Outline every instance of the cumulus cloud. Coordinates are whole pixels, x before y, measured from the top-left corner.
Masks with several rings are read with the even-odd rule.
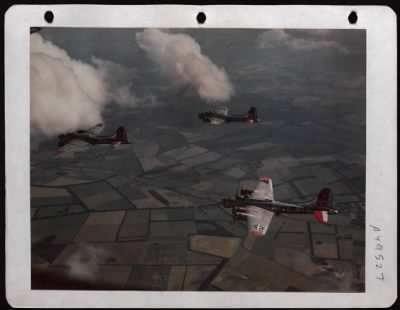
[[[258,38],[258,47],[267,49],[270,48],[282,47],[294,50],[304,51],[308,51],[325,48],[329,49],[333,49],[343,54],[349,54],[350,50],[338,42],[332,39],[327,39],[323,37],[332,32],[329,30],[315,30],[303,31],[307,36],[303,37],[299,36],[295,36],[291,34],[287,31],[282,29],[275,29],[273,30],[264,31]]]
[[[81,244],[76,252],[75,252],[67,259],[66,264],[69,268],[69,276],[75,278],[83,280],[87,280],[91,281],[95,280],[98,270],[98,265],[107,258],[107,254],[105,250],[94,246],[89,244]]]
[[[136,39],[139,46],[146,51],[149,57],[160,66],[163,73],[170,77],[181,85],[187,85],[192,87],[200,97],[210,102],[217,101],[226,101],[233,95],[234,89],[224,69],[218,67],[206,56],[202,54],[200,45],[189,35],[183,34],[170,33],[156,29],[147,29],[136,34]]]
[[[87,63],[71,58],[66,51],[58,47],[49,41],[43,39],[40,34],[34,32],[31,36],[30,88],[31,94],[31,126],[34,132],[41,132],[49,136],[89,127],[102,121],[101,112],[106,105],[112,102],[122,105],[129,106],[134,105],[135,97],[130,93],[130,84],[123,84],[126,73],[122,66],[98,59],[93,58],[91,63]]]

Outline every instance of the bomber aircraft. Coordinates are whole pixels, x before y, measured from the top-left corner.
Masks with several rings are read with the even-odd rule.
[[[208,123],[215,125],[219,125],[223,123],[238,122],[243,122],[251,124],[255,122],[259,122],[260,121],[257,116],[257,111],[255,107],[251,107],[246,114],[234,115],[228,115],[228,107],[222,107],[214,111],[210,111],[203,113],[198,113],[198,118]]]
[[[104,124],[101,123],[87,130],[79,130],[75,132],[71,133],[62,134],[58,136],[58,148],[56,152],[57,155],[66,152],[77,150],[82,146],[102,144],[108,144],[113,147],[117,147],[121,144],[131,144],[128,140],[126,129],[122,126],[118,127],[114,135],[106,136],[100,136],[99,134],[104,128]]]
[[[242,220],[247,221],[249,232],[255,236],[261,236],[265,235],[274,215],[278,215],[282,213],[305,214],[312,214],[319,222],[324,224],[328,223],[328,215],[335,215],[339,212],[332,207],[332,191],[328,188],[323,188],[319,193],[316,198],[310,201],[298,202],[282,202],[274,199],[272,179],[269,177],[260,177],[260,178],[254,190],[243,188],[241,184],[235,197],[226,198],[222,201],[224,208],[232,208],[232,215],[234,220]]]

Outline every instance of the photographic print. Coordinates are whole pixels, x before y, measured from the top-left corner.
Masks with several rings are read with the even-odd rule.
[[[238,292],[365,292],[366,92],[366,29],[311,29],[279,28],[262,29],[226,28],[96,28],[32,27],[30,37],[30,160],[31,290],[231,291]]]

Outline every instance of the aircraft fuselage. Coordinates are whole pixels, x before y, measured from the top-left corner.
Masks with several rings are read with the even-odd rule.
[[[115,137],[105,136],[91,136],[88,134],[84,134],[68,133],[59,138],[59,142],[58,146],[61,147],[69,143],[73,140],[77,139],[85,142],[92,145],[101,144],[111,144],[115,141]],[[127,143],[125,142],[121,142],[122,144]]]
[[[232,213],[239,212],[245,212],[247,206],[253,206],[273,212],[276,214],[284,213],[305,214],[311,214],[317,211],[327,211],[331,215],[338,214],[338,210],[328,207],[319,207],[311,203],[288,203],[272,200],[262,200],[248,199],[226,198],[222,201],[224,208],[232,208]]]
[[[218,119],[221,120],[225,122],[248,122],[248,120],[247,116],[240,115],[236,116],[235,115],[229,116],[222,115],[214,113],[207,112],[205,113],[201,113],[199,114],[199,118],[203,120],[205,122],[211,122],[213,118],[214,119]],[[257,122],[257,120],[253,120],[256,122]]]

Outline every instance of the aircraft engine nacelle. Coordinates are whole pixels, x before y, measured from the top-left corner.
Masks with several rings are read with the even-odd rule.
[[[245,208],[241,208],[235,207],[237,208],[232,208],[232,216],[234,220],[245,221],[249,220],[248,219],[249,214]]]

